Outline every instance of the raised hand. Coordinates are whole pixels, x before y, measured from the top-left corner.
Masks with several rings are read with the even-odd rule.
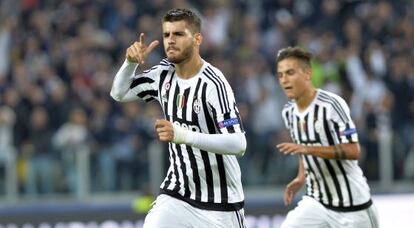
[[[144,38],[144,33],[140,33],[139,41],[135,41],[132,45],[127,48],[126,55],[126,59],[130,62],[138,63],[140,64],[144,64],[146,59],[148,55],[159,43],[158,39],[153,41],[147,46],[145,43]]]

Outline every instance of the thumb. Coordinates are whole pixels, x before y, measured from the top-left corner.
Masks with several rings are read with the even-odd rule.
[[[158,47],[159,41],[157,40],[155,40],[151,42],[147,48],[146,52],[148,53],[152,51],[157,45]]]

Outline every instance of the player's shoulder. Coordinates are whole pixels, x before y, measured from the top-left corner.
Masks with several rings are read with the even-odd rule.
[[[172,68],[175,68],[175,65],[169,61],[167,60],[169,59],[165,58],[161,60],[159,64],[161,66]]]
[[[169,71],[175,69],[175,65],[172,63],[168,61],[168,59],[164,58],[166,59],[162,59],[158,64],[154,66],[149,69],[145,70],[144,73],[156,72],[161,70],[161,71],[165,70]]]
[[[335,105],[346,106],[346,103],[344,99],[340,96],[339,95],[332,92],[326,91],[327,90],[318,89],[318,99],[327,103],[331,105]]]
[[[201,75],[206,81],[211,82],[215,82],[226,81],[226,79],[223,74],[221,70],[209,63],[205,61],[202,72],[202,75]]]
[[[293,107],[294,109],[294,102],[292,101],[288,101],[284,106],[282,110],[282,113],[284,113],[292,109]]]

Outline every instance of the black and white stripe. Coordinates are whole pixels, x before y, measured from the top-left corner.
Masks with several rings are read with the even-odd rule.
[[[235,212],[237,219],[238,223],[238,227],[242,228],[246,228],[245,221],[244,212],[241,210],[237,211],[235,211]]]
[[[199,74],[189,80],[181,80],[177,77],[174,65],[163,59],[159,64],[133,80],[130,88],[141,98],[145,100],[155,99],[159,101],[163,110],[166,119],[185,128],[195,131],[212,134],[231,133],[244,131],[231,87],[221,72],[216,68],[205,62]],[[187,202],[196,207],[210,210],[233,211],[240,210],[244,204],[244,197],[242,189],[240,168],[235,156],[215,154],[189,146],[169,143],[170,165],[166,176],[160,187],[163,194],[167,194]],[[223,125],[222,121],[233,120],[239,123],[232,125]],[[182,108],[177,106],[179,100],[184,102]]]
[[[299,144],[319,146],[331,146],[343,143],[347,143],[358,142],[358,138],[353,121],[350,116],[348,107],[343,99],[332,93],[322,90],[318,90],[317,96],[308,109],[301,113],[297,110],[296,104],[293,102],[288,103],[283,109],[282,114],[286,127],[290,130],[290,134],[293,141]],[[320,202],[325,206],[334,210],[345,211],[359,210],[371,206],[369,188],[360,168],[355,160],[345,160],[325,159],[309,155],[301,155],[303,163],[305,168],[307,189],[306,194],[314,198]]]

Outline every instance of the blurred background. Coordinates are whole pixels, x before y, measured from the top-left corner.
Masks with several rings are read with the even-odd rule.
[[[368,180],[381,213],[381,202],[401,203],[414,202],[414,177],[414,0],[379,1],[337,0],[121,0],[114,1],[105,0],[0,0],[0,224],[5,226],[78,227],[135,227],[142,226],[142,219],[165,174],[168,154],[165,146],[154,139],[153,120],[163,115],[157,103],[136,102],[121,104],[111,99],[109,93],[113,77],[124,60],[126,48],[138,38],[140,31],[145,33],[147,42],[157,39],[161,41],[161,17],[169,8],[186,7],[196,10],[202,15],[204,40],[201,51],[202,57],[223,71],[234,90],[246,131],[248,146],[246,154],[240,160],[246,195],[246,212],[250,227],[278,227],[289,208],[283,207],[282,196],[284,187],[297,173],[297,158],[293,156],[284,157],[273,147],[279,142],[290,139],[279,114],[286,100],[275,76],[275,57],[278,50],[286,46],[299,45],[314,53],[313,80],[315,86],[340,94],[348,103],[358,131],[363,153],[359,162]],[[161,44],[150,56],[144,69],[158,63],[165,56]],[[397,206],[394,214],[404,214],[405,206]]]

